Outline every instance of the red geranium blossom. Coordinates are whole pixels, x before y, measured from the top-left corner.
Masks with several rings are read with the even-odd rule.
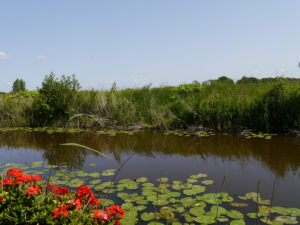
[[[23,172],[19,169],[9,169],[7,172],[7,178],[3,181],[3,185],[7,185],[22,184],[22,182],[27,183],[33,182],[35,183],[37,181],[42,181],[41,176],[37,175],[23,175]]]
[[[3,180],[2,183],[3,186],[6,186],[14,184],[14,180],[12,179],[7,178]]]
[[[77,210],[81,208],[81,204],[79,199],[75,200],[73,197],[69,202],[70,204],[76,207],[75,211],[79,211]]]
[[[41,181],[42,181],[42,179],[40,175],[34,175],[32,178],[32,182]]]
[[[62,195],[62,196],[66,195],[70,193],[69,189],[65,187],[53,186],[55,185],[48,184],[47,186],[47,190],[51,191],[52,192],[57,195]]]
[[[0,203],[4,202],[3,201],[3,197],[0,197]]]
[[[69,214],[69,211],[68,210],[69,206],[62,204],[64,205],[60,205],[59,208],[53,209],[53,212],[54,216],[52,216],[52,219],[54,219],[61,215],[66,216],[70,215]]]
[[[115,224],[117,225],[121,225],[121,222],[119,220],[115,219],[114,220]]]
[[[76,198],[80,200],[81,204],[85,204],[90,200],[91,205],[101,206],[100,205],[100,203],[99,203],[97,198],[94,197],[92,192],[90,188],[86,186],[81,186],[77,188],[77,193]]]
[[[31,176],[33,175],[26,175],[28,174],[25,175],[20,179],[19,180],[24,182],[25,183],[40,181],[42,180],[41,177],[42,176],[37,175]]]
[[[14,178],[23,177],[23,172],[19,169],[12,169],[14,168],[10,169],[7,171],[7,177],[10,178]]]
[[[111,216],[117,218],[122,218],[124,217],[124,213],[125,213],[120,206],[114,205],[112,206],[111,206],[107,208],[106,209],[106,213]]]
[[[39,186],[36,185],[34,186],[29,187],[27,191],[24,193],[27,195],[36,195],[40,193],[41,192],[42,192]]]
[[[94,208],[94,214],[92,214],[92,220],[100,222],[105,222],[109,220],[110,218],[107,213],[101,213],[101,210],[95,210]]]

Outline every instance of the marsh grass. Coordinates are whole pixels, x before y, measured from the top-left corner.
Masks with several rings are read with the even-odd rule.
[[[288,82],[278,79],[277,83],[239,84],[222,83],[204,84],[196,83],[180,85],[176,87],[161,87],[151,88],[147,86],[141,88],[120,90],[113,88],[107,91],[80,91],[71,99],[64,113],[65,117],[49,118],[39,118],[33,106],[40,97],[39,93],[25,97],[21,95],[10,97],[4,94],[0,99],[0,126],[49,126],[92,127],[117,127],[128,128],[132,126],[153,127],[167,129],[185,129],[193,127],[204,127],[219,130],[225,130],[236,131],[244,129],[250,129],[257,131],[285,132],[289,129],[300,129],[300,82]]]

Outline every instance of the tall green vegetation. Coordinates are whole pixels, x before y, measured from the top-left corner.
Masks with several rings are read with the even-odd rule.
[[[110,127],[127,127],[135,125],[180,129],[204,127],[220,130],[233,130],[252,129],[257,131],[282,132],[292,129],[300,129],[300,79],[282,78],[265,78],[261,79],[243,78],[236,83],[229,78],[225,77],[201,83],[195,81],[191,84],[183,84],[176,87],[160,87],[152,88],[148,86],[136,89],[125,89],[119,90],[115,83],[109,91],[79,91],[79,84],[75,77],[63,77],[58,78],[53,74],[49,74],[44,80],[41,87],[35,94],[28,97],[12,95],[4,95],[0,100],[0,126],[55,126]]]
[[[47,125],[55,123],[64,123],[66,118],[68,117],[71,112],[71,108],[74,103],[75,96],[80,88],[79,83],[74,74],[72,77],[63,75],[58,79],[54,73],[50,73],[50,74],[46,76],[42,84],[41,88],[38,89],[39,95],[33,102],[33,109],[34,119],[33,123],[40,126],[43,125]]]
[[[21,79],[17,79],[13,82],[12,91],[13,93],[22,92],[20,91],[25,91],[26,89],[25,81]]]

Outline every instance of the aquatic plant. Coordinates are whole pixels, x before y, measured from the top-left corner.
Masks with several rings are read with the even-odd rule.
[[[47,209],[37,206],[41,217],[46,209],[49,216],[48,221],[52,222],[59,218],[66,220],[71,217],[77,220],[81,211],[88,202],[87,212],[82,215],[81,223],[86,224],[93,223],[94,219],[104,217],[99,214],[104,211],[93,211],[97,204],[96,197],[103,207],[108,207],[117,204],[125,211],[124,217],[119,221],[123,224],[172,224],[176,225],[185,224],[229,224],[233,225],[246,224],[256,224],[257,220],[261,224],[297,224],[300,216],[300,209],[294,208],[286,208],[274,205],[271,200],[264,199],[259,190],[241,195],[231,195],[224,190],[229,188],[225,183],[226,177],[223,178],[221,192],[211,191],[214,183],[207,174],[201,173],[194,174],[183,180],[171,180],[161,174],[157,180],[152,182],[146,177],[139,177],[135,179],[124,179],[111,181],[111,177],[116,175],[117,169],[108,169],[102,172],[77,170],[71,172],[57,166],[52,166],[56,172],[47,188],[48,194],[39,191],[43,189],[39,176],[33,176],[37,173],[43,174],[47,171],[42,168],[50,167],[40,160],[28,166],[22,164],[8,163],[2,167],[3,171],[10,176],[19,177],[20,170],[10,170],[10,168],[22,168],[34,174],[26,178],[27,180],[38,179],[37,183],[24,184],[18,184],[24,191],[23,195],[30,196],[41,205],[45,201],[53,208]],[[1,204],[7,202],[5,185],[0,195]],[[93,193],[90,201],[86,197],[86,193]],[[1,207],[0,218],[4,215]],[[5,180],[4,184],[11,182]],[[94,164],[89,167],[94,169]],[[27,218],[31,214],[26,214]],[[33,188],[28,189],[29,185]]]

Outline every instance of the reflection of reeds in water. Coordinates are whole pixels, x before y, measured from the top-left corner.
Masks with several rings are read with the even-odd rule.
[[[42,151],[44,160],[48,160],[50,164],[53,162],[60,164],[66,161],[70,167],[78,167],[82,166],[87,155],[99,155],[95,152],[91,151],[84,151],[79,148],[62,152],[61,149],[67,149],[71,146],[61,146],[60,143],[78,143],[100,151],[106,155],[113,153],[114,159],[120,162],[122,154],[134,154],[149,157],[153,157],[159,155],[166,158],[170,155],[176,154],[183,157],[198,156],[204,159],[214,156],[227,161],[238,159],[242,164],[250,159],[260,162],[279,176],[283,176],[290,171],[297,171],[300,165],[300,152],[296,150],[300,148],[300,139],[278,135],[270,140],[245,139],[236,135],[217,135],[209,137],[200,138],[196,137],[180,137],[147,131],[138,132],[132,135],[121,134],[113,137],[97,134],[90,132],[74,133],[70,134],[66,133],[49,134],[41,132],[26,132],[17,131],[13,132],[0,132],[0,146],[5,147],[0,151],[8,151],[12,148],[22,148],[22,152],[27,149],[33,151]]]
[[[269,219],[271,212],[272,207],[274,198],[275,196],[275,188],[277,180],[277,175],[274,180],[272,191],[271,201],[270,206],[269,212],[267,218],[266,222],[267,221],[268,223]]]

